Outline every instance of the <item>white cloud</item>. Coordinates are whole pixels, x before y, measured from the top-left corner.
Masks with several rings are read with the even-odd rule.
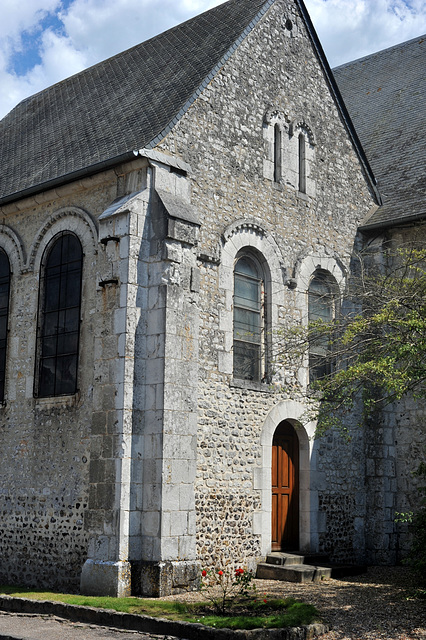
[[[224,1],[220,0],[153,0],[75,0],[67,12],[61,15],[67,33],[77,49],[86,52],[86,57],[92,62],[98,61],[130,47],[187,19]]]
[[[426,4],[424,0],[412,0],[408,2],[401,0],[305,0],[307,7],[331,65],[335,66],[411,39],[426,32]]]
[[[66,9],[63,0],[2,0],[2,18],[0,25],[0,118],[20,100],[107,57],[132,46],[201,12],[224,2],[224,0],[68,0]],[[305,1],[330,62],[334,66],[414,37],[426,31],[426,0],[312,0]],[[14,54],[24,52],[29,35],[38,48],[33,63],[23,75],[18,75],[13,69]],[[43,19],[56,14],[61,28],[57,32],[50,26],[42,34]]]
[[[73,0],[66,9],[61,8],[61,0],[24,0],[18,5],[15,0],[2,0],[6,5],[6,19],[0,26],[0,81],[2,88],[0,96],[0,117],[4,116],[20,100],[54,83],[163,31],[205,10],[222,3],[225,0]],[[44,32],[39,39],[37,52],[41,62],[35,59],[34,66],[23,75],[18,76],[10,67],[14,55],[22,50],[22,34],[37,34],[46,15],[55,10],[62,27],[61,33],[55,33],[51,28]]]
[[[0,38],[1,48],[3,48],[4,40],[8,39],[15,42],[19,41],[21,33],[26,30],[30,30],[34,29],[42,18],[48,13],[56,9],[60,5],[60,0],[24,0],[17,2],[14,0],[2,0],[1,6],[2,10],[0,25]]]

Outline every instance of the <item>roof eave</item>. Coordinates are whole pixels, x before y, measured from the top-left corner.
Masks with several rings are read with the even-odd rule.
[[[375,223],[369,224],[365,224],[359,227],[359,231],[364,233],[372,231],[376,231],[380,229],[387,229],[393,227],[399,227],[403,226],[424,220],[426,220],[426,212],[422,212],[422,213],[395,219],[389,220],[379,221]]]
[[[80,179],[86,178],[101,172],[111,169],[120,164],[135,159],[135,151],[129,151],[114,157],[73,172],[33,186],[0,198],[0,206],[4,206],[25,198],[37,195],[39,193],[65,185]]]

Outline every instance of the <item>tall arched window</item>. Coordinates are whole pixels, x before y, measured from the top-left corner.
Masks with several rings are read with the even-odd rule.
[[[300,132],[298,139],[298,190],[302,193],[306,193],[306,142],[304,134]]]
[[[77,237],[70,233],[64,233],[59,235],[47,249],[43,258],[40,288],[39,319],[37,396],[45,397],[74,394],[77,390],[77,373],[80,319],[82,267],[82,247]]]
[[[282,175],[282,140],[281,129],[279,125],[275,123],[274,130],[274,182],[280,182]]]
[[[0,248],[0,402],[4,401],[5,393],[6,354],[8,323],[9,298],[10,284],[10,266],[8,258],[5,252]]]
[[[320,321],[326,323],[330,323],[334,320],[336,311],[336,297],[331,275],[324,271],[317,271],[314,275],[310,283],[308,293],[308,317],[309,323]],[[311,383],[331,373],[333,365],[333,361],[330,351],[330,341],[328,335],[320,335],[311,342],[309,352],[309,379]]]
[[[234,338],[233,342],[234,360],[233,370],[235,378],[260,382],[264,377],[265,373],[264,369],[265,349],[264,285],[260,265],[250,256],[244,255],[237,260],[234,270]]]

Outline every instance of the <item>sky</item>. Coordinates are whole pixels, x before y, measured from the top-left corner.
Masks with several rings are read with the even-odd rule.
[[[0,0],[0,119],[23,99],[75,73],[153,36],[224,1],[217,0]],[[405,41],[426,33],[426,0],[304,0],[330,64],[333,67]]]

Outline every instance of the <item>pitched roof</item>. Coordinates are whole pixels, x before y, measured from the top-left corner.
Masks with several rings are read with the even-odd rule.
[[[426,215],[426,169],[425,165],[426,151],[425,133],[426,127],[426,76],[425,72],[426,50],[426,35],[344,65],[333,70],[337,83],[377,180],[383,203],[362,228],[371,228],[416,220]]]
[[[230,0],[147,41],[94,66],[22,101],[0,123],[1,155],[0,190],[0,204],[39,189],[42,184],[46,187],[61,179],[76,177],[90,167],[99,169],[103,163],[117,164],[121,156],[132,155],[133,150],[154,145],[178,119],[188,105],[217,71],[229,55],[254,26],[275,0]]]
[[[149,40],[102,62],[22,101],[0,123],[0,164],[0,205],[77,178],[107,168],[134,157],[134,150],[154,148],[178,121],[244,39],[276,0],[229,0],[224,3]],[[295,0],[306,26],[319,62],[371,186],[374,192],[374,177],[347,112],[303,0]]]

